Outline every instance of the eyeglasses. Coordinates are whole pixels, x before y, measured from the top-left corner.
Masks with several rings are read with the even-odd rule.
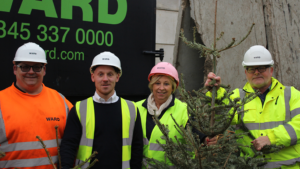
[[[44,66],[36,65],[33,66],[25,65],[24,66],[16,65],[17,67],[21,68],[22,72],[29,72],[32,67],[32,70],[35,72],[40,72]]]
[[[247,67],[246,69],[248,73],[252,74],[256,72],[257,69],[259,73],[262,73],[266,71],[266,69],[270,67],[271,66],[261,66],[259,67],[254,68],[256,67]]]

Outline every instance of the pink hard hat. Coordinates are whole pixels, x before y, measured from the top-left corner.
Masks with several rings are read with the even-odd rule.
[[[150,81],[151,77],[156,74],[161,74],[170,76],[174,78],[178,88],[179,82],[178,73],[174,66],[171,64],[167,62],[161,62],[159,63],[153,67],[148,77],[148,81]]]

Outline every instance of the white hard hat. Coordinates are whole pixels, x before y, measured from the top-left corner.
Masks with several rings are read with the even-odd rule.
[[[271,67],[274,63],[274,61],[272,59],[271,53],[263,46],[259,45],[254,45],[256,46],[249,47],[251,48],[247,50],[244,56],[244,60],[242,63],[243,66],[250,66],[267,65],[271,65]]]
[[[15,57],[13,61],[13,63],[22,61],[35,62],[48,64],[47,63],[45,52],[40,46],[35,43],[29,42],[30,43],[26,43],[20,47],[18,49],[15,55]]]
[[[105,52],[107,51],[103,52],[94,57],[92,64],[90,68],[90,72],[93,73],[92,70],[94,66],[104,65],[111,66],[118,68],[120,71],[120,77],[122,74],[121,64],[119,58],[117,56],[110,52]]]

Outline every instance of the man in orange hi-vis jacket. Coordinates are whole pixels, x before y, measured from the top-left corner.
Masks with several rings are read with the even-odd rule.
[[[43,83],[43,78],[46,73],[46,64],[47,64],[45,52],[39,45],[29,42],[18,48],[13,61],[13,71],[16,77],[16,81],[9,87],[1,91],[0,92],[0,151],[5,152],[6,156],[0,159],[0,169],[4,168],[39,169],[48,169],[53,168],[48,159],[45,151],[36,137],[37,135],[41,137],[49,151],[54,163],[58,162],[57,152],[56,135],[55,126],[58,125],[58,134],[59,140],[62,136],[65,128],[67,116],[69,111],[73,106],[63,95],[52,89],[47,87]]]

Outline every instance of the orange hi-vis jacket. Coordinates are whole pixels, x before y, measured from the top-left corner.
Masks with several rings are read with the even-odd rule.
[[[43,85],[42,91],[36,95],[31,95],[23,92],[16,88],[13,83],[13,85],[1,91],[0,92],[0,151],[4,151],[6,155],[4,158],[0,158],[0,168],[11,169],[16,167],[23,169],[51,169],[53,168],[48,159],[46,153],[41,144],[35,136],[40,136],[43,140],[55,164],[58,161],[57,152],[56,133],[55,126],[58,125],[58,132],[59,142],[62,137],[64,132],[68,112],[73,106],[69,101],[65,99],[63,95],[54,90]]]

